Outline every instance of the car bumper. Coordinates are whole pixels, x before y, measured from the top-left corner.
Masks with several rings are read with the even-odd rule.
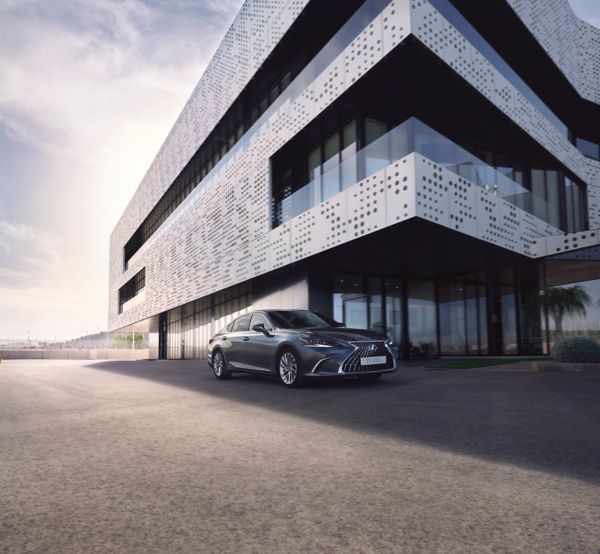
[[[343,377],[373,374],[391,373],[397,370],[397,363],[398,353],[394,347],[383,346],[377,354],[384,354],[386,358],[385,363],[373,365],[362,365],[361,360],[360,344],[356,343],[353,348],[333,349],[327,352],[314,352],[305,356],[304,363],[305,371],[304,375],[311,378],[326,377]]]
[[[397,366],[393,368],[380,370],[369,371],[353,372],[342,372],[324,371],[309,373],[304,374],[305,377],[310,378],[318,379],[319,378],[329,378],[354,377],[366,375],[380,374],[393,373],[397,370]]]

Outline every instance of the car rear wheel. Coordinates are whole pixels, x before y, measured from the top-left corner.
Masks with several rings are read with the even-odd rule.
[[[277,374],[282,384],[289,388],[301,386],[304,380],[298,359],[295,353],[291,349],[287,349],[282,351],[278,359],[277,368]]]
[[[213,371],[215,375],[218,379],[227,379],[231,377],[231,372],[226,368],[226,364],[225,359],[223,353],[218,349],[213,355],[212,366],[213,364]]]

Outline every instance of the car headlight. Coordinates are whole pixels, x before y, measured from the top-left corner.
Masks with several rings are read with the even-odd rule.
[[[308,346],[319,347],[332,347],[337,346],[337,343],[328,340],[316,338],[308,336],[300,336],[299,339],[302,343]]]
[[[385,345],[388,346],[393,346],[393,341],[388,337],[386,337],[385,341]]]

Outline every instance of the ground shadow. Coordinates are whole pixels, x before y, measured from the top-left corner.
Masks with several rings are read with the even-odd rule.
[[[376,383],[330,380],[317,383],[302,389],[287,390],[274,379],[266,376],[238,375],[227,381],[216,380],[205,361],[149,361],[131,362],[105,361],[87,365],[94,369],[161,382],[244,403],[251,404],[324,423],[424,444],[438,448],[594,481],[600,481],[600,373],[535,373],[508,371],[470,370],[430,371],[412,367],[401,368],[396,374],[386,376]]]

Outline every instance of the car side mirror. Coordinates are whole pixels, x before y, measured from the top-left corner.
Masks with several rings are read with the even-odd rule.
[[[266,328],[264,324],[257,324],[252,327],[253,331],[262,333],[266,335],[267,336],[272,336],[271,332]]]

